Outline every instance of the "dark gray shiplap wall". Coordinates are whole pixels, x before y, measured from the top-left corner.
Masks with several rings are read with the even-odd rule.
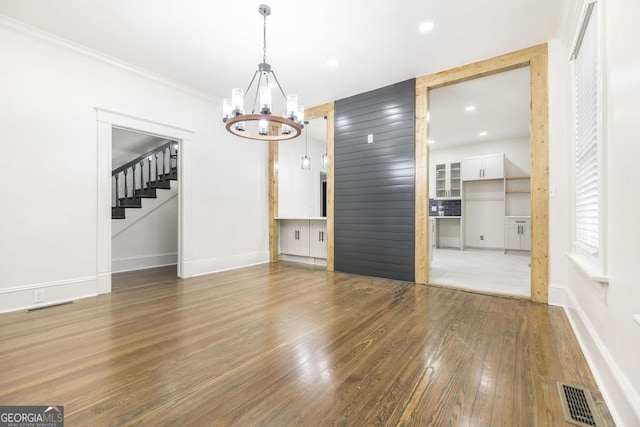
[[[415,155],[414,151],[415,119],[415,80],[413,79],[335,102],[335,203],[334,207],[335,229],[335,270],[344,272],[414,282],[414,271],[414,203]],[[373,134],[373,143],[367,143],[368,134]]]

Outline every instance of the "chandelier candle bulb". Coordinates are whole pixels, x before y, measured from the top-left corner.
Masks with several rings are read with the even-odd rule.
[[[296,116],[296,121],[301,124],[305,123],[304,120],[304,108],[302,105],[298,105]]]
[[[243,105],[244,91],[239,88],[233,88],[232,91],[232,99],[231,103],[232,103],[233,114],[235,115],[244,114],[244,103]]]
[[[259,93],[260,99],[260,110],[261,114],[271,114],[272,101],[271,92],[271,88],[267,86],[262,86]]]
[[[287,135],[291,134],[292,130],[292,129],[289,125],[285,124],[282,124],[281,129],[281,135]],[[288,117],[287,113],[283,113],[282,116],[284,118],[288,118]]]
[[[290,94],[288,95],[287,96],[287,113],[289,118],[293,120],[296,115],[298,110],[298,96],[295,94]]]
[[[243,121],[241,121],[236,123],[235,128],[237,131],[244,132],[245,130],[245,122]]]
[[[259,119],[258,130],[259,134],[264,136],[267,135],[268,135],[268,130],[269,124],[268,120],[264,119],[260,120]]]
[[[226,122],[229,117],[231,117],[232,113],[232,106],[231,99],[227,98],[223,98],[223,122]]]

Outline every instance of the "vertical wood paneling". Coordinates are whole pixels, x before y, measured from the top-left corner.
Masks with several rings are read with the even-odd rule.
[[[415,139],[415,258],[415,283],[428,284],[429,274],[427,262],[429,242],[428,227],[428,190],[429,186],[428,179],[428,147],[427,143],[428,135],[428,125],[427,120],[428,102],[427,87],[416,88],[415,123],[416,132]]]
[[[270,262],[277,262],[279,258],[279,225],[278,220],[274,219],[278,216],[278,170],[276,166],[278,161],[278,149],[279,141],[269,141],[268,152],[268,161],[269,203],[269,252]],[[279,130],[277,126],[271,126],[269,129],[269,135],[276,135]]]
[[[326,253],[327,270],[333,271],[335,267],[335,226],[334,213],[335,191],[334,187],[335,179],[335,144],[334,140],[335,120],[335,113],[333,103],[331,103],[331,108],[327,110],[327,127],[326,136],[328,161],[327,168],[327,221],[326,225],[327,229],[327,255]]]
[[[307,120],[311,120],[322,117],[326,118],[326,145],[328,161],[326,170],[327,176],[327,191],[326,244],[326,268],[329,272],[334,270],[334,121],[335,117],[334,110],[334,102],[329,102],[305,110],[305,116]]]
[[[533,57],[530,62],[531,106],[530,118],[531,140],[531,255],[531,296],[534,301],[547,303],[548,297],[548,188],[548,100],[547,53],[545,44],[544,54]]]
[[[415,276],[415,117],[415,81],[413,79],[335,102],[334,194],[335,268],[338,271],[414,282]],[[373,143],[367,143],[367,135],[373,135]]]

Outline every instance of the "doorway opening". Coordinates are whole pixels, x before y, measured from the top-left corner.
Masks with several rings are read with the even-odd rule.
[[[189,174],[184,171],[184,165],[188,164],[189,152],[189,144],[194,135],[192,131],[104,109],[96,108],[98,132],[97,139],[98,174],[97,179],[97,259],[97,281],[96,294],[111,293],[112,249],[112,202],[114,197],[112,181],[113,161],[112,149],[113,133],[117,130],[129,131],[177,142],[180,155],[176,157],[177,173],[177,203],[178,207],[177,218],[177,239],[176,268],[178,277],[184,278],[190,276],[185,260],[190,259],[191,255],[187,250],[190,246],[185,224],[185,220],[190,217],[189,205],[186,201],[188,195],[184,192],[188,186]]]
[[[177,265],[178,237],[178,164],[179,142],[174,140],[124,129],[114,128],[112,134],[112,225],[111,229],[112,247],[112,273],[117,273]]]
[[[429,243],[429,283],[462,288],[475,291],[531,297],[531,212],[530,189],[531,165],[530,126],[530,67],[524,67],[429,90]]]

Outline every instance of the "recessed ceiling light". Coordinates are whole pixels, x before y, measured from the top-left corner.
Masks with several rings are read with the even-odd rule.
[[[487,132],[485,131],[481,131],[483,132],[479,132],[479,136],[486,136],[487,134]]]
[[[427,140],[428,144],[433,144],[436,142],[433,140],[428,140],[428,142]]]
[[[475,110],[477,108],[473,105],[468,105],[470,106],[465,107],[465,111],[470,112]]]
[[[339,63],[337,59],[331,59],[327,61],[327,66],[331,67],[335,67],[339,65]]]
[[[421,24],[419,28],[419,31],[423,32],[427,32],[432,30],[434,27],[434,23],[432,22],[426,22],[422,24]]]

